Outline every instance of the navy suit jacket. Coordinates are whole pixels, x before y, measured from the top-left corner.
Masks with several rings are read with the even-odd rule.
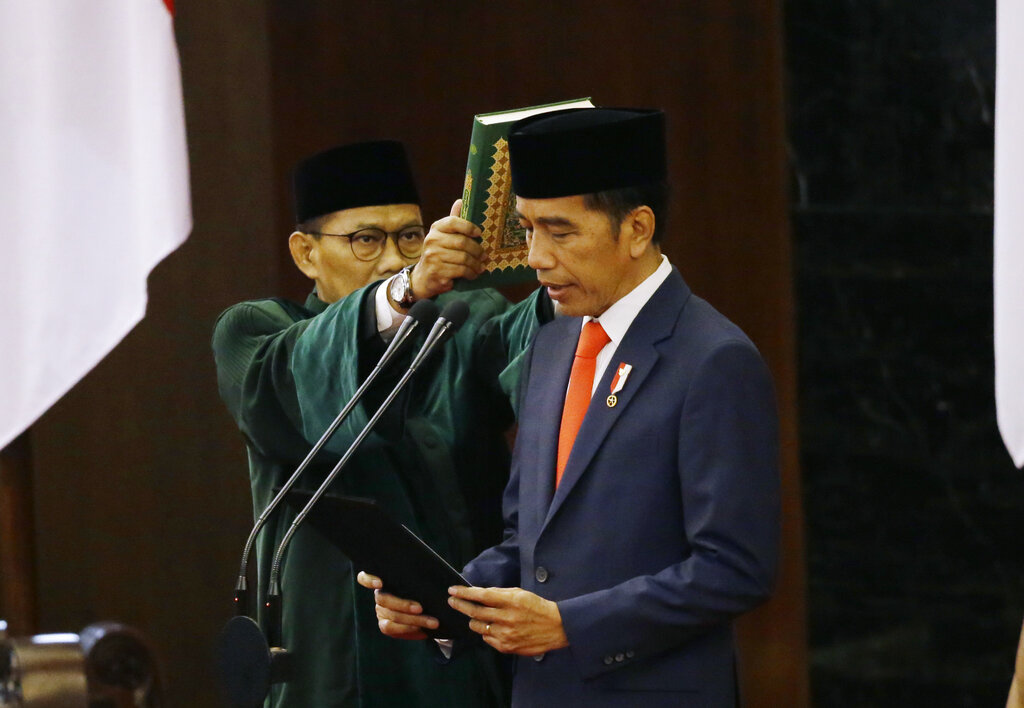
[[[633,321],[596,389],[557,491],[554,484],[558,429],[580,325],[579,318],[560,318],[540,329],[523,373],[518,433],[504,505],[506,528],[504,543],[484,552],[465,569],[468,580],[478,586],[520,587],[557,602],[570,646],[541,657],[517,657],[512,705],[534,708],[546,706],[731,706],[737,703],[732,619],[767,599],[774,585],[779,532],[778,430],[775,398],[770,374],[755,347],[742,331],[691,291],[675,269]],[[633,366],[614,407],[607,404],[612,380],[620,362]]]

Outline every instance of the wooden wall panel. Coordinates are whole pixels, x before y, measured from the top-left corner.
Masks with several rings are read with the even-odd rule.
[[[32,491],[33,473],[29,433],[23,433],[0,451],[0,616],[7,624],[7,634],[13,637],[26,636],[37,632],[37,576],[35,566],[34,496]]]

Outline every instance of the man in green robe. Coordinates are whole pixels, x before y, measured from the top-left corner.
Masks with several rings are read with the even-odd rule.
[[[372,368],[401,320],[402,299],[442,294],[459,277],[474,278],[483,268],[473,225],[450,217],[439,222],[449,225],[426,236],[406,155],[398,142],[376,142],[344,146],[315,155],[298,165],[293,179],[297,227],[288,242],[296,266],[316,284],[303,306],[277,298],[235,304],[219,317],[213,338],[220,392],[246,441],[255,516],[260,514]],[[463,296],[470,305],[470,317],[451,342],[430,358],[332,485],[331,492],[376,499],[395,519],[409,527],[457,568],[501,538],[500,496],[508,475],[508,450],[502,433],[513,420],[507,392],[514,390],[516,366],[540,319],[549,318],[549,303],[534,296],[513,308],[495,291],[479,290]],[[438,667],[433,649],[420,643],[390,642],[378,632],[372,595],[357,587],[350,561],[307,523],[294,535],[281,565],[282,641],[296,661],[292,679],[272,688],[270,705],[276,708],[355,706],[490,706],[503,704],[505,683],[493,652],[482,645],[444,670]],[[367,394],[300,479],[297,488],[316,489],[394,385],[423,338],[423,331]],[[274,552],[297,510],[281,507],[268,522],[257,543],[261,608]],[[453,295],[441,295],[440,307]]]

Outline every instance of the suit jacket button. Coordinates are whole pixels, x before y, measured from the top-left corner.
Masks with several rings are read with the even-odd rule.
[[[535,579],[540,583],[544,583],[548,580],[549,574],[546,568],[542,566],[537,566],[535,573]]]
[[[620,663],[625,660],[625,655],[622,653],[620,653],[615,656],[615,661]]]
[[[634,658],[635,654],[636,653],[632,650],[627,650],[625,653],[626,659],[630,659]]]
[[[533,660],[538,663],[544,660],[545,656],[543,653],[538,655],[533,656]]]
[[[614,661],[613,657],[609,655],[604,657],[603,661],[605,665],[611,665]]]

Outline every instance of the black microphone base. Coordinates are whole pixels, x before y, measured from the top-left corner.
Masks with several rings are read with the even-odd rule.
[[[217,662],[223,688],[229,703],[233,708],[261,708],[272,684],[289,681],[294,657],[281,647],[269,647],[266,639],[256,622],[245,616],[236,616],[227,622],[220,635],[217,648]]]

